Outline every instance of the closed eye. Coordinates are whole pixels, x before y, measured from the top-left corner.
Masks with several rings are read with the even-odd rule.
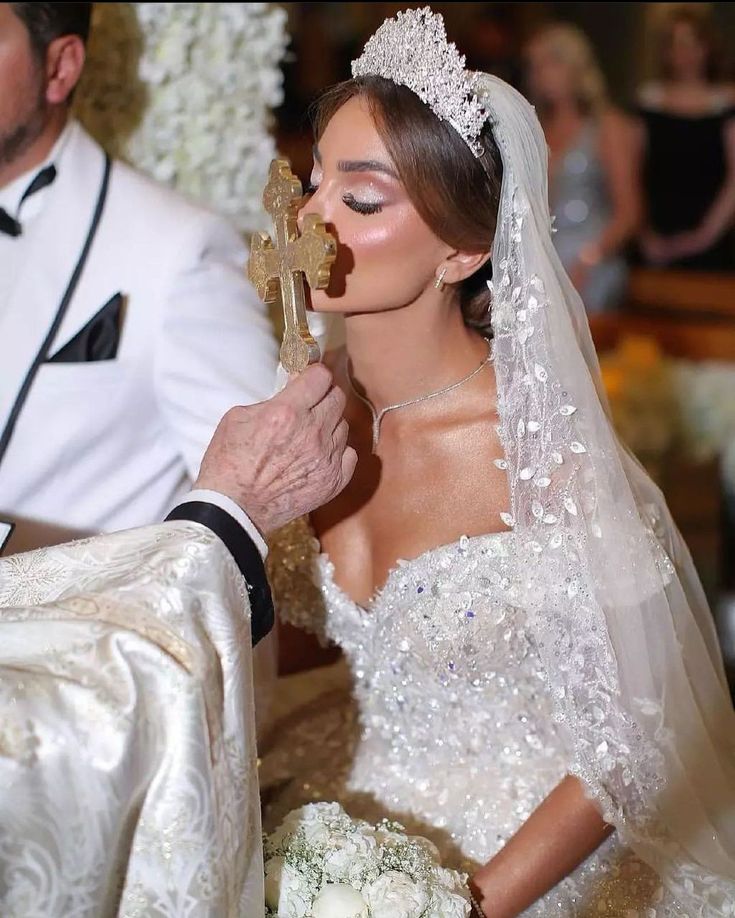
[[[342,198],[343,203],[355,212],[365,215],[370,215],[382,212],[382,203],[370,203],[357,200],[351,193],[346,193]]]

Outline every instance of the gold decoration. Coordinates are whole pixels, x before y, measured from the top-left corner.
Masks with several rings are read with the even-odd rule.
[[[253,236],[247,274],[265,304],[276,302],[280,287],[285,327],[280,353],[281,363],[289,373],[297,373],[320,360],[319,346],[308,329],[302,274],[312,289],[324,289],[328,285],[331,267],[336,257],[336,241],[317,214],[309,214],[304,217],[301,235],[297,223],[297,214],[303,198],[302,186],[286,159],[275,159],[271,165],[263,199],[265,209],[272,218],[275,231],[275,244],[265,232]]]

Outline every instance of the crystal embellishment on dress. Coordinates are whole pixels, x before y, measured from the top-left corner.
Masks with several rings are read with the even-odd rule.
[[[454,43],[448,43],[443,17],[426,7],[398,12],[395,19],[387,19],[366,44],[361,56],[352,63],[352,77],[377,75],[410,89],[427,105],[440,120],[449,122],[478,158],[485,152],[479,137],[488,118],[488,114],[476,96],[473,76],[465,70],[465,57],[459,53]]]
[[[307,520],[285,526],[272,540],[268,560],[275,603],[283,619],[341,647],[349,673],[348,682],[297,706],[262,748],[261,787],[266,798],[266,830],[295,807],[314,800],[338,800],[352,816],[377,822],[385,816],[399,820],[409,833],[427,836],[438,847],[444,865],[471,871],[496,853],[567,773],[570,761],[534,636],[526,593],[528,559],[513,531],[466,537],[431,549],[410,560],[399,560],[368,604],[359,606],[336,584],[334,564],[322,551]],[[681,918],[681,913],[656,900],[658,880],[614,835],[576,871],[524,913],[524,918],[588,918],[592,915]],[[605,741],[604,725],[600,725],[600,742]]]

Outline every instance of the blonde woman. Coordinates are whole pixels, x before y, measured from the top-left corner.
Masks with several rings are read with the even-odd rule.
[[[545,27],[530,40],[525,53],[527,87],[540,119],[550,150],[549,192],[551,213],[556,218],[554,242],[562,261],[590,312],[602,311],[618,304],[625,292],[627,271],[621,252],[636,231],[639,215],[639,197],[636,191],[633,129],[627,118],[610,104],[606,94],[605,81],[587,36],[573,25],[557,23]]]

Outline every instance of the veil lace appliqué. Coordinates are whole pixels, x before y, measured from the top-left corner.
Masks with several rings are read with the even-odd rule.
[[[568,745],[571,771],[577,774],[623,840],[659,873],[687,916],[735,916],[735,721],[711,619],[690,557],[656,487],[616,437],[609,420],[597,362],[583,305],[553,250],[547,198],[547,150],[533,107],[499,78],[477,74],[477,91],[491,118],[504,169],[499,219],[493,249],[492,318],[501,438],[511,493],[511,512],[502,517],[514,529],[526,569],[525,598],[560,730]]]

